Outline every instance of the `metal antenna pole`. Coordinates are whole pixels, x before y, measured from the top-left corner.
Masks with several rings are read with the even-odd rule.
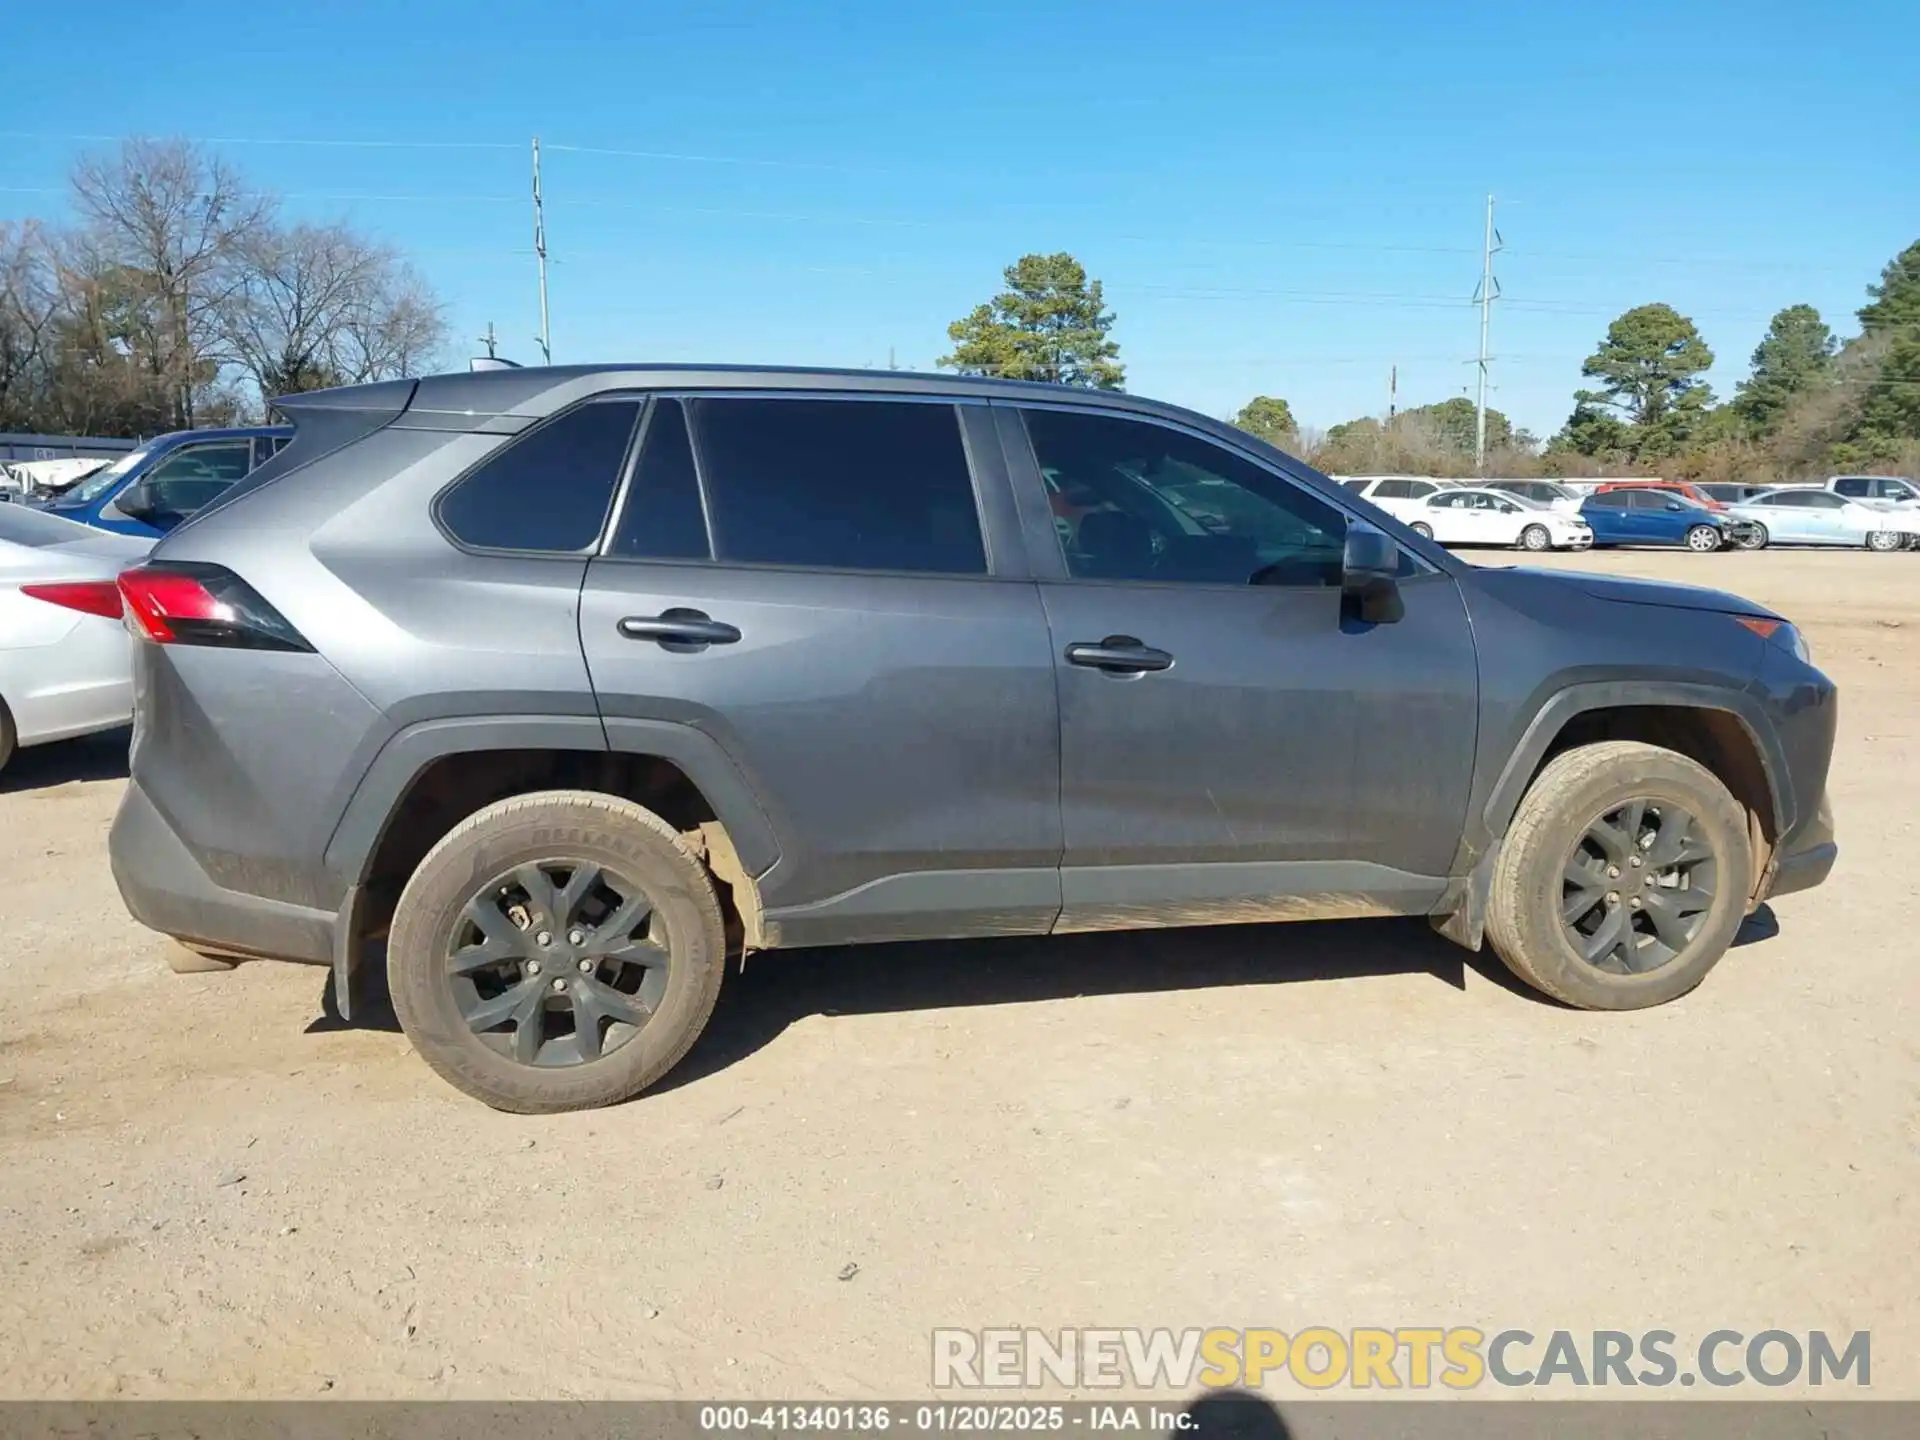
[[[1488,351],[1491,308],[1499,293],[1498,283],[1493,272],[1493,256],[1500,247],[1499,237],[1494,227],[1494,197],[1490,193],[1487,197],[1483,257],[1483,273],[1476,298],[1480,306],[1480,337],[1478,361],[1478,395],[1476,410],[1475,475],[1484,475],[1486,452],[1486,401],[1491,357]]]
[[[544,363],[551,364],[548,293],[546,267],[547,261],[540,163],[540,145],[537,136],[532,139],[532,188],[534,223],[534,247],[537,260],[540,312],[540,332],[537,338],[542,352]]]

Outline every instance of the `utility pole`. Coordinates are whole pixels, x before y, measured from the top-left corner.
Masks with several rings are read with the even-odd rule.
[[[479,340],[486,346],[487,356],[489,360],[497,358],[495,329],[493,323],[489,321],[486,332]]]
[[[1493,256],[1502,245],[1494,224],[1494,197],[1489,193],[1486,203],[1485,233],[1483,253],[1483,273],[1476,297],[1480,307],[1480,337],[1478,361],[1478,397],[1476,407],[1475,475],[1484,475],[1486,452],[1486,403],[1491,356],[1488,351],[1491,308],[1500,291],[1493,270]]]
[[[1397,364],[1390,368],[1388,424],[1391,425],[1397,414]]]
[[[543,357],[543,363],[551,364],[548,296],[546,266],[547,261],[540,163],[540,145],[537,136],[532,139],[532,189],[534,224],[534,248],[537,260],[540,313],[540,332],[537,338]]]

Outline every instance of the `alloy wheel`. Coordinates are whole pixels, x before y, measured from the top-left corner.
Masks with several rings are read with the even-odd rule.
[[[465,905],[448,938],[444,967],[458,1010],[471,1031],[497,1053],[525,1065],[546,1068],[589,1064],[627,1044],[644,1027],[665,996],[672,940],[658,924],[652,901],[637,882],[613,869],[581,860],[555,859],[526,863],[480,887]]]
[[[1713,906],[1719,881],[1718,862],[1703,826],[1683,808],[1668,801],[1634,800],[1603,813],[1588,825],[1572,849],[1563,868],[1560,906],[1561,922],[1568,942],[1585,962],[1604,973],[1625,976],[1644,974],[1670,964],[1690,946]]]
[[[1686,544],[1690,549],[1700,553],[1709,553],[1720,548],[1721,540],[1718,532],[1708,526],[1695,526],[1686,536]]]

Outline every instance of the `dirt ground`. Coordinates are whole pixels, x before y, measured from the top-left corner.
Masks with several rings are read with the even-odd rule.
[[[730,983],[707,1036],[662,1091],[616,1110],[539,1120],[495,1115],[440,1083],[385,1018],[351,1030],[325,1018],[323,971],[263,963],[195,978],[167,973],[160,941],[125,917],[107,869],[104,838],[124,777],[124,736],[26,753],[0,780],[0,1397],[907,1397],[927,1394],[934,1326],[1440,1325],[1585,1330],[1871,1330],[1873,1395],[1920,1397],[1920,960],[1911,931],[1920,854],[1920,555],[1623,553],[1553,562],[1720,585],[1762,599],[1799,621],[1844,697],[1832,786],[1843,856],[1831,883],[1762,913],[1700,992],[1651,1013],[1594,1016],[1552,1007],[1411,922],[1356,922],[765,955]]]

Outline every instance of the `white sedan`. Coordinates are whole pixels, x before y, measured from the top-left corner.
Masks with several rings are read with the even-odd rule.
[[[1407,516],[1413,530],[1447,545],[1481,545],[1513,547],[1538,552],[1556,548],[1584,549],[1593,545],[1593,532],[1584,519],[1514,495],[1478,487],[1447,490],[1430,496],[1418,513]]]
[[[150,540],[104,532],[18,505],[0,505],[0,767],[4,767],[16,748],[114,729],[129,722],[132,710],[131,653],[116,583],[119,571],[140,561],[152,547]]]

